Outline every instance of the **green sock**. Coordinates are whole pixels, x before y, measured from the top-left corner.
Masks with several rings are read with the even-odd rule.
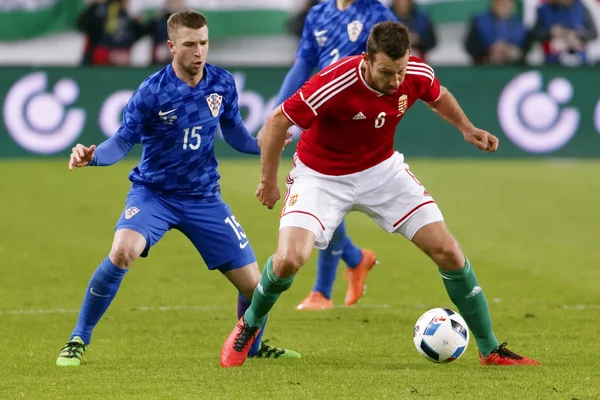
[[[479,284],[469,261],[466,260],[465,266],[459,270],[455,271],[445,271],[439,270],[441,276],[448,294],[453,303],[458,307],[459,312],[468,325],[476,341],[480,351],[485,358],[500,344],[493,333],[491,318],[486,298]]]
[[[285,279],[281,279],[273,272],[272,255],[266,262],[261,279],[253,294],[251,305],[244,314],[244,318],[250,326],[257,327],[261,327],[267,315],[277,300],[283,292],[290,288],[294,279],[295,274]]]

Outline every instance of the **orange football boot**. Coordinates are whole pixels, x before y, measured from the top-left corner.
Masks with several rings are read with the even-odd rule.
[[[363,249],[362,252],[363,257],[361,263],[354,268],[347,268],[346,272],[346,276],[348,280],[348,288],[345,299],[345,305],[350,306],[356,303],[365,291],[366,286],[365,283],[368,272],[378,263],[375,253],[371,250]]]
[[[242,316],[235,327],[226,340],[222,348],[220,358],[221,366],[225,368],[230,367],[237,367],[242,365],[247,358],[249,350],[261,329],[260,327],[256,328],[249,326]]]
[[[538,361],[520,355],[510,351],[506,347],[507,343],[505,342],[500,344],[498,348],[492,351],[490,355],[485,357],[479,352],[480,362],[481,365],[496,365],[500,366],[519,365],[541,365]]]
[[[296,308],[296,310],[316,311],[321,310],[327,310],[333,308],[333,302],[331,299],[327,299],[322,293],[317,291],[312,291]]]

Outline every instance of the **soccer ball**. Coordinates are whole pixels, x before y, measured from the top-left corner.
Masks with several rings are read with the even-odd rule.
[[[438,363],[447,363],[455,360],[463,354],[467,347],[469,339],[469,332],[467,324],[459,314],[450,309],[436,308],[426,312],[418,319],[414,328],[414,343],[418,352],[430,361]]]

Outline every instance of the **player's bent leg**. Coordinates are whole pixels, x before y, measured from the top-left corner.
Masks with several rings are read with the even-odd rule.
[[[462,252],[458,243],[447,229],[443,221],[437,221],[423,226],[415,233],[411,240],[437,264],[447,292],[451,300],[457,307],[471,330],[479,348],[481,365],[540,365],[537,361],[522,356],[505,349],[506,343],[500,345],[493,332],[491,317],[486,297],[477,279],[469,261]]]
[[[126,228],[116,230],[109,257],[115,265],[121,268],[129,268],[132,263],[142,254],[145,249],[147,244],[147,240],[142,234],[135,230]]]
[[[280,230],[278,247],[275,255],[269,258],[266,262],[260,282],[253,294],[251,305],[224,343],[221,353],[221,366],[226,367],[235,367],[243,364],[265,318],[281,294],[291,287],[295,274],[305,263],[310,256],[317,236],[312,231],[294,226],[287,226]]]
[[[349,237],[345,235],[345,244],[343,258],[347,264],[346,275],[348,282],[348,287],[344,302],[346,306],[351,306],[355,304],[366,291],[366,279],[368,274],[378,262],[376,255],[373,251],[366,249],[361,250],[352,244]],[[360,254],[360,258],[356,255],[356,251]],[[359,260],[358,262],[354,260]]]
[[[261,277],[257,263],[253,262],[240,268],[230,270],[224,273],[229,280],[239,291],[238,298],[238,321],[242,317],[245,312],[250,306],[253,293],[259,282]],[[275,347],[268,344],[268,340],[263,341],[262,337],[267,320],[266,317],[264,322],[256,337],[256,338],[249,351],[248,358],[265,358],[269,359],[280,358],[300,358],[300,354],[291,350]]]
[[[311,311],[333,309],[333,302],[331,299],[332,288],[336,277],[338,265],[343,253],[346,236],[344,223],[342,223],[334,232],[327,248],[319,251],[317,265],[317,273],[315,283],[311,292],[296,308],[298,310]]]
[[[127,229],[121,229],[116,232],[110,254],[100,264],[92,276],[86,291],[76,326],[69,340],[62,349],[56,362],[57,366],[79,366],[82,358],[91,340],[92,331],[116,295],[127,269],[131,264],[142,252],[146,245],[146,239],[138,232]]]
[[[254,291],[258,284],[261,278],[261,274],[258,268],[258,262],[254,262],[239,268],[230,270],[224,273],[225,277],[234,285],[245,299],[251,299]]]
[[[367,275],[378,262],[375,253],[368,249],[361,249],[354,245],[348,235],[344,231],[344,245],[342,254],[342,258],[347,266],[345,273],[348,282],[348,286],[344,302],[346,306],[350,306],[356,303],[362,295],[366,293],[366,279]]]

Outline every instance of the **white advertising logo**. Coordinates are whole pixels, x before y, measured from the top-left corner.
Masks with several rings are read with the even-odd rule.
[[[546,92],[543,88],[543,80],[540,72],[533,71],[521,74],[508,83],[500,95],[497,109],[500,126],[507,137],[521,149],[534,153],[547,153],[555,151],[564,146],[574,135],[578,128],[580,120],[580,111],[574,107],[560,107],[567,104],[573,97],[573,87],[567,79],[561,78],[555,78],[548,83]],[[596,112],[600,113],[598,107]]]
[[[79,87],[75,81],[66,78],[59,81],[54,85],[52,92],[46,92],[47,86],[47,75],[43,72],[36,72],[25,76],[14,84],[9,90],[5,98],[3,109],[4,120],[8,133],[21,147],[32,152],[42,154],[49,154],[59,152],[67,148],[80,135],[85,123],[85,111],[80,108],[67,109],[66,107],[76,101],[79,95]]]

